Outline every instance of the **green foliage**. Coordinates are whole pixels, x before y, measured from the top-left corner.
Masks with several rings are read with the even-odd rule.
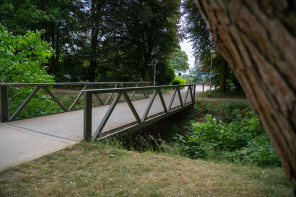
[[[149,1],[147,0],[143,1],[99,0],[93,0],[89,1],[77,0],[70,1],[66,0],[47,1],[27,0],[19,0],[15,1],[7,0],[3,0],[0,4],[0,22],[15,35],[24,35],[27,31],[44,30],[45,33],[41,35],[41,38],[51,44],[55,51],[56,56],[49,58],[46,69],[48,73],[54,75],[56,81],[79,81],[84,80],[95,81],[139,81],[150,80],[153,75],[153,69],[147,65],[156,62],[157,66],[158,84],[168,84],[172,79],[173,74],[170,69],[166,71],[169,67],[169,62],[170,56],[178,45],[178,28],[177,24],[180,17],[180,0]]]
[[[41,40],[40,35],[41,37],[42,32],[36,31],[35,33],[31,32],[27,32],[25,36],[14,36],[10,33],[2,26],[0,24],[0,76],[3,82],[8,83],[30,83],[53,82],[53,76],[48,75],[45,70],[46,66],[43,65],[48,62],[48,58],[53,54],[53,51],[49,44]]]
[[[264,166],[270,165],[277,166],[281,165],[279,159],[275,153],[272,146],[259,122],[259,120],[247,106],[241,103],[235,103],[229,102],[223,105],[223,109],[219,108],[214,110],[223,112],[215,118],[208,114],[205,118],[206,119],[205,123],[197,122],[192,123],[186,128],[188,132],[184,136],[177,133],[174,138],[176,142],[181,148],[184,155],[193,158],[199,158],[219,160],[229,160],[234,162],[253,163]],[[211,112],[211,106],[204,106],[208,112]]]
[[[48,62],[48,58],[53,54],[53,50],[49,44],[40,39],[42,32],[36,31],[36,33],[28,32],[23,36],[15,36],[8,32],[4,27],[0,25],[0,75],[2,82],[9,83],[40,83],[53,82],[53,76],[47,74],[44,64]],[[22,118],[52,113],[59,111],[58,105],[54,103],[50,97],[41,92],[38,92],[29,103],[27,107],[23,110],[18,118]],[[8,88],[9,108],[10,116],[15,111],[16,111],[21,104],[34,89],[31,87],[12,87]]]
[[[171,67],[167,66],[168,67],[163,66],[159,68],[157,68],[156,77],[157,86],[158,85],[164,85],[171,84],[172,80],[173,81],[175,77],[175,73],[174,71]]]
[[[186,80],[179,78],[174,78],[174,80],[170,83],[173,85],[185,85],[186,84]]]
[[[215,46],[208,30],[205,21],[197,7],[192,0],[186,0],[183,4],[184,9],[183,13],[185,17],[185,26],[183,30],[185,32],[189,35],[190,40],[193,42],[193,46],[196,62],[201,63],[196,65],[199,68],[194,68],[194,72],[204,72],[208,73],[213,72],[212,84],[219,84],[222,92],[226,91],[227,87],[227,83],[235,83],[238,89],[240,88],[239,84],[234,75],[234,74],[228,64],[217,50],[215,50]],[[211,69],[211,62],[212,64],[212,72]]]
[[[170,61],[170,64],[175,71],[184,72],[185,72],[189,69],[188,58],[188,57],[185,51],[183,51],[179,48],[177,48],[176,52],[173,53],[173,57]]]

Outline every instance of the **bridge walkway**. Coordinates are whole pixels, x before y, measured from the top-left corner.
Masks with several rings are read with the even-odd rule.
[[[13,121],[5,123],[0,123],[0,170],[4,169],[10,166],[14,166],[52,152],[54,152],[83,140],[84,120],[83,121],[84,110],[77,110],[74,111],[43,116]],[[126,124],[132,123],[136,120],[126,101],[117,104],[114,110],[102,132],[103,135],[106,132]],[[96,130],[111,105],[104,105],[106,106],[94,107],[92,109],[92,136]],[[143,116],[151,98],[135,100],[132,103],[140,118]],[[163,111],[162,104],[158,94],[154,100],[150,109],[148,116],[152,116]],[[173,93],[172,89],[162,94],[166,106],[168,106]],[[187,87],[180,90],[182,100],[185,96],[187,91]],[[172,109],[180,105],[178,99],[175,99],[172,104]],[[188,102],[192,101],[191,97],[188,97]]]

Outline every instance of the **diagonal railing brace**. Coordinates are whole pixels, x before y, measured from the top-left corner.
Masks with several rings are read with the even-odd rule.
[[[146,109],[142,118],[142,122],[145,122],[146,119],[152,105],[157,93],[157,91],[155,90],[152,96],[152,98],[151,98],[149,103]]]
[[[122,94],[123,93],[119,92],[118,93],[116,97],[113,101],[105,115],[102,120],[95,133],[92,138],[92,141],[94,141],[97,137],[98,134],[101,133],[109,118],[114,109],[120,98]]]
[[[9,120],[10,121],[15,119],[24,108],[33,97],[39,90],[40,88],[40,86],[37,86],[35,89],[27,98],[17,110],[12,116]]]
[[[172,97],[170,101],[168,111],[171,111],[172,106],[177,90],[177,89],[176,87],[173,93]]]
[[[165,112],[166,114],[168,111],[166,107],[166,104],[165,104],[163,96],[160,89],[157,89],[161,102]]]
[[[134,107],[134,106],[129,98],[126,91],[125,93],[124,91],[123,95],[132,112],[136,119],[138,123],[141,123],[141,120],[135,108]]]
[[[189,88],[188,86],[185,97],[183,102],[185,106],[188,96],[189,92]]]
[[[180,92],[180,88],[178,87],[177,86],[177,90],[180,102],[181,106],[184,106],[182,101],[182,97]]]
[[[66,113],[67,110],[59,101],[54,95],[48,88],[47,86],[42,86],[42,87],[52,98]]]
[[[81,90],[80,92],[70,107],[68,111],[71,111],[77,103],[81,96],[82,96],[83,92]],[[87,86],[88,85],[85,85],[82,90],[85,90]]]

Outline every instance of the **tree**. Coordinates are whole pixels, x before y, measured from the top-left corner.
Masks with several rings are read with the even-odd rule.
[[[222,92],[225,92],[227,88],[227,78],[231,78],[230,77],[227,72],[228,68],[228,64],[220,54],[215,50],[215,46],[211,39],[210,34],[207,27],[203,17],[200,12],[195,5],[192,0],[186,0],[183,5],[184,12],[185,18],[186,23],[185,24],[184,30],[189,36],[189,38],[193,43],[194,52],[196,61],[201,62],[204,72],[210,72],[211,60],[211,53],[214,53],[213,60],[213,69],[215,73],[219,73],[219,82],[220,86],[219,90]]]
[[[280,158],[285,171],[286,177],[291,180],[296,188],[296,97],[296,68],[295,64],[296,60],[295,52],[296,46],[296,27],[294,22],[296,17],[296,6],[295,1],[226,1],[214,0],[210,1],[202,0],[195,0],[200,10],[208,22],[208,28],[212,33],[216,46],[224,58],[228,61],[257,113]]]
[[[183,51],[179,48],[178,47],[174,53],[173,52],[173,57],[170,61],[170,66],[176,71],[182,72],[186,72],[189,68],[188,59],[188,57],[185,51]]]
[[[53,50],[50,45],[41,39],[41,34],[44,32],[35,31],[37,32],[28,32],[23,36],[14,36],[1,25],[0,26],[0,83],[53,83],[53,77],[47,73],[43,64],[47,63],[49,58],[53,55]],[[59,111],[59,106],[53,101],[49,95],[44,95],[39,91],[32,99],[18,117],[27,117],[39,115],[43,113],[53,113]],[[14,113],[29,95],[36,87],[18,87],[8,88],[9,108],[10,116]]]
[[[42,39],[51,44],[51,45],[55,50],[55,56],[52,56],[49,60],[47,69],[48,73],[52,73],[53,69],[56,69],[55,65],[59,62],[61,57],[65,57],[65,54],[74,51],[77,44],[77,32],[80,27],[79,22],[79,18],[83,18],[82,6],[83,4],[81,0],[74,0],[70,1],[66,0],[44,1],[38,0],[3,0],[0,4],[0,20],[5,27],[15,35],[25,35],[27,31],[43,30],[45,32],[41,36]]]
[[[32,83],[53,82],[53,76],[48,75],[45,70],[46,67],[41,67],[42,64],[47,63],[49,58],[53,55],[53,50],[49,44],[41,40],[41,36],[42,32],[36,31],[35,33],[31,32],[27,32],[25,36],[14,36],[9,32],[1,25],[0,26],[0,75],[2,83]]]
[[[173,52],[178,43],[177,31],[178,33],[177,25],[180,15],[179,9],[180,5],[180,0],[169,0],[159,1],[137,0],[121,1],[117,0],[110,4],[110,11],[109,26],[112,30],[106,35],[103,47],[108,51],[110,51],[113,58],[113,62],[120,60],[120,64],[121,64],[130,69],[135,69],[145,81],[151,81],[152,68],[149,64],[157,62],[157,68],[166,67],[168,66],[169,55]]]

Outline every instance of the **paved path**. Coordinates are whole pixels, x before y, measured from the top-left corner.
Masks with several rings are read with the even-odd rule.
[[[57,151],[81,141],[83,138],[83,110],[71,111],[73,112],[62,113],[32,118],[14,121],[6,123],[0,123],[0,170],[23,163],[53,152]],[[128,103],[118,103],[104,128],[103,132],[116,128],[135,121],[136,120],[127,104]],[[93,108],[92,123],[93,133],[95,132],[98,126],[109,107],[109,105]],[[133,104],[141,119],[151,98],[151,97],[150,98],[134,101]],[[148,115],[149,116],[162,112],[163,110],[159,96],[157,95]],[[169,91],[163,96],[167,107],[168,105],[173,91]],[[173,103],[173,107],[181,105],[176,95]],[[182,98],[184,98],[186,91],[184,88],[181,92]],[[187,102],[191,102],[191,97],[188,96]]]

